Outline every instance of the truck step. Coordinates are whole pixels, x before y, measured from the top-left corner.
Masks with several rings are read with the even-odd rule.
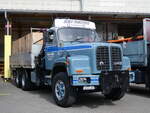
[[[45,75],[45,77],[44,84],[47,85],[51,85],[51,75]]]
[[[47,79],[51,79],[51,75],[46,75],[45,78]]]

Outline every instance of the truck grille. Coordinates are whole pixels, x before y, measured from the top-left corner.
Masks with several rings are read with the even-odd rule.
[[[121,53],[121,49],[117,47],[110,47],[110,51],[109,52],[109,47],[105,46],[99,46],[96,51],[96,62],[97,70],[103,70],[101,71],[110,70],[110,66],[112,69],[113,70],[120,70],[122,66],[122,60]]]
[[[111,60],[112,70],[117,70],[121,69],[122,65],[121,51],[120,48],[116,47],[111,47]]]
[[[109,68],[109,48],[104,46],[101,46],[97,48],[96,53],[96,59],[97,69],[100,70],[109,70],[110,66]]]

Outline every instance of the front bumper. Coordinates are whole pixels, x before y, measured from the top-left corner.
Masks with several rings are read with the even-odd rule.
[[[117,88],[121,88],[126,90],[128,86],[129,80],[129,72],[127,71],[106,71],[108,72],[103,72],[99,74],[101,75],[73,75],[71,80],[72,86],[95,86],[100,88],[103,92],[105,94],[109,93],[112,90],[110,89]]]

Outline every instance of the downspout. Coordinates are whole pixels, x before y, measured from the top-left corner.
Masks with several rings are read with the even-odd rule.
[[[84,0],[80,0],[80,11],[83,12],[84,10]]]
[[[7,15],[7,11],[5,11],[4,14],[6,22],[6,27],[5,25],[6,29],[6,35],[9,35],[9,20]]]

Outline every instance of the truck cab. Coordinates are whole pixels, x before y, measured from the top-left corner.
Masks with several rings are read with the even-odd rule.
[[[91,92],[100,91],[104,94],[106,98],[113,100],[117,100],[121,99],[124,95],[128,85],[128,79],[130,66],[130,62],[128,58],[123,56],[123,52],[121,46],[117,44],[111,43],[113,44],[101,42],[96,32],[96,28],[95,23],[89,21],[69,19],[55,19],[53,26],[45,31],[43,37],[43,43],[39,52],[34,60],[35,64],[32,69],[30,73],[30,81],[35,84],[39,86],[40,85],[49,85],[52,87],[52,91],[55,102],[59,105],[64,107],[72,105],[75,101],[78,93],[83,92]]]

